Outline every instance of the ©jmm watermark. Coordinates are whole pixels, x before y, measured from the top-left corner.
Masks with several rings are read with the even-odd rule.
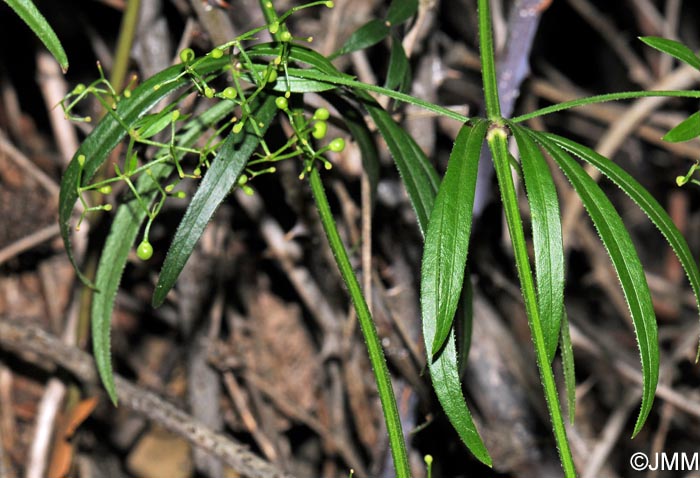
[[[642,452],[636,452],[630,458],[630,464],[631,468],[637,471],[643,471],[647,470],[656,471],[700,471],[700,452],[691,453],[681,452],[668,453],[664,452],[648,455]]]

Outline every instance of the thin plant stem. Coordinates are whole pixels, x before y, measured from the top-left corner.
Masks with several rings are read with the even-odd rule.
[[[110,81],[116,91],[120,91],[124,83],[128,67],[130,54],[132,47],[138,21],[138,16],[140,8],[140,0],[128,0],[126,9],[121,24],[117,48],[114,63],[110,77]]]
[[[501,114],[496,73],[490,10],[489,5],[489,0],[478,0],[478,7],[479,31],[479,44],[482,67],[482,77],[485,99],[485,103],[487,115],[490,120],[496,120],[501,118]]]
[[[318,209],[322,224],[328,239],[342,277],[347,287],[356,311],[362,333],[364,337],[375,377],[379,396],[382,406],[397,478],[410,478],[411,474],[402,429],[401,423],[388,369],[380,340],[359,283],[352,268],[344,245],[336,227],[318,169],[314,167],[309,175],[310,186]]]
[[[538,365],[554,433],[562,464],[566,478],[576,478],[576,473],[566,431],[553,372],[549,361],[545,344],[544,333],[539,313],[535,286],[529,261],[528,251],[519,210],[517,196],[511,173],[507,143],[507,135],[504,129],[499,127],[492,130],[487,136],[487,140],[492,153],[506,218],[515,256],[516,264],[535,350]]]

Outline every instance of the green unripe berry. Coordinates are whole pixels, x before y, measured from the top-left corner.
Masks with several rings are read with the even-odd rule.
[[[332,140],[329,144],[329,150],[338,153],[343,151],[345,147],[345,141],[344,139],[339,137]]]
[[[326,136],[327,128],[327,123],[324,121],[316,121],[313,125],[312,136],[317,139],[321,139]]]
[[[148,260],[152,257],[153,253],[153,248],[151,244],[145,239],[137,246],[137,255],[140,259],[144,261]]]
[[[102,206],[102,208],[103,210],[108,212],[112,210],[112,205],[110,204],[106,204]]]
[[[173,122],[177,121],[180,117],[180,111],[176,109],[177,110],[172,111],[171,116],[171,118]]]
[[[166,186],[165,187],[164,189],[166,193],[171,193],[174,189],[175,185],[174,184],[170,184]]]
[[[200,177],[201,175],[201,169],[200,167],[196,167],[193,172],[193,175],[197,177]]]
[[[248,176],[245,174],[241,174],[238,179],[237,181],[239,186],[241,186],[245,185],[248,181]]]
[[[329,119],[330,115],[329,110],[323,107],[316,109],[315,113],[314,111],[313,119],[318,120],[325,121]]]
[[[82,83],[80,83],[76,85],[73,91],[73,94],[78,95],[82,94],[86,90],[86,86]]]
[[[179,54],[181,62],[186,64],[191,62],[195,58],[195,54],[193,50],[190,48],[185,48]]]
[[[204,93],[205,97],[209,98],[213,98],[214,94],[215,93],[213,89],[207,86],[207,87],[204,88]]]
[[[178,199],[183,199],[187,197],[187,196],[186,192],[182,191],[178,191],[175,195]]]
[[[428,454],[424,456],[424,460],[427,465],[431,465],[433,462],[433,457],[429,454]]]
[[[230,87],[226,87],[222,93],[223,97],[227,99],[232,100],[236,98],[237,96],[237,91],[234,87],[228,86]]]
[[[131,90],[127,89],[123,92],[124,99],[125,98],[127,99],[131,97]]]
[[[275,103],[278,108],[282,110],[286,110],[288,107],[288,101],[286,97],[280,96],[275,99]]]
[[[269,30],[270,34],[275,35],[279,30],[279,23],[275,21],[269,25]]]
[[[326,1],[325,4],[327,8],[334,8],[334,2],[329,0],[330,1]]]
[[[78,162],[81,167],[84,166],[86,159],[85,155],[82,154],[78,156],[77,159]]]
[[[107,185],[100,187],[98,191],[102,194],[105,195],[107,195],[111,193],[112,192],[112,188],[110,185]]]
[[[241,132],[243,128],[244,124],[244,122],[239,122],[233,126],[232,131],[235,134],[237,134]]]
[[[276,70],[277,69],[271,69],[268,74],[267,79],[268,82],[273,83],[277,80],[278,74]]]
[[[254,189],[247,185],[244,185],[240,187],[244,193],[249,196],[253,196],[254,194]]]
[[[279,38],[281,42],[289,42],[292,38],[292,34],[287,31],[280,33],[280,38]]]
[[[218,59],[224,56],[224,52],[222,49],[218,48],[214,48],[211,52],[211,56],[215,59]]]

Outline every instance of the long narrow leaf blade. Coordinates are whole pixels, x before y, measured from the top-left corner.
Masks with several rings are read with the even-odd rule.
[[[34,33],[52,54],[61,67],[64,73],[68,70],[69,64],[66,54],[57,36],[45,18],[35,6],[31,0],[4,0]]]
[[[111,228],[101,255],[95,279],[96,291],[93,296],[91,317],[93,349],[100,378],[112,401],[116,404],[117,398],[111,360],[110,326],[114,302],[130,250],[147,215],[145,210],[140,206],[137,198],[119,206],[112,222]],[[189,146],[201,135],[203,128],[208,126],[221,119],[233,109],[234,104],[230,102],[220,102],[201,115],[182,135],[178,145]],[[174,168],[173,164],[159,164],[151,167],[151,175],[141,175],[136,183],[136,187],[142,197],[144,204],[151,204],[158,194],[154,181],[158,182],[167,177]]]
[[[155,308],[161,305],[192,253],[207,224],[220,204],[227,196],[238,179],[248,160],[259,144],[261,139],[250,124],[251,120],[263,125],[258,128],[261,135],[265,132],[277,111],[273,96],[268,96],[251,118],[241,134],[230,134],[217,154],[187,210],[176,232],[162,268],[152,301]]]
[[[660,37],[648,36],[638,38],[644,43],[685,63],[697,69],[700,69],[700,58],[698,58],[692,50],[685,45],[677,41]]]
[[[463,283],[471,230],[474,199],[479,158],[488,123],[480,120],[475,126],[463,125],[455,141],[448,164],[447,170],[438,192],[426,234],[421,271],[421,295],[422,321],[436,322],[435,335],[432,339],[431,356],[436,355],[444,344],[452,328],[452,323],[458,306]]]
[[[354,141],[357,143],[361,153],[363,170],[367,175],[369,181],[372,201],[376,198],[376,192],[378,187],[380,170],[380,163],[376,144],[373,136],[366,124],[360,111],[353,105],[338,95],[331,93],[323,96],[340,112],[342,112],[342,118],[350,133]]]
[[[385,87],[389,89],[394,89],[402,92],[406,92],[411,83],[411,75],[410,64],[400,40],[397,35],[392,35],[390,56],[387,77],[385,83]]]
[[[538,146],[521,128],[513,125],[512,130],[518,146],[531,215],[538,303],[548,358],[551,364],[554,357],[559,339],[561,318],[564,310],[564,286],[565,282],[564,257],[560,212],[556,189],[547,163]]]
[[[365,106],[386,142],[398,169],[410,200],[418,219],[419,228],[424,236],[433,206],[436,192],[438,188],[438,178],[437,173],[413,138],[394,122],[390,115],[372,99],[367,96]]]
[[[460,438],[477,459],[488,466],[492,466],[492,460],[476,428],[462,392],[461,383],[457,365],[458,361],[456,352],[454,332],[451,332],[437,358],[432,361],[429,357],[428,364],[433,386],[439,401],[446,415],[457,432]],[[423,332],[426,349],[430,350],[432,344],[429,338],[435,336],[435,322],[423,320]]]
[[[612,181],[635,202],[664,236],[679,260],[686,273],[698,304],[700,304],[700,272],[696,261],[685,239],[672,220],[656,199],[627,172],[618,165],[591,149],[568,139],[548,133],[546,137],[577,156],[593,165]]]
[[[455,345],[455,332],[451,331],[445,345],[436,357],[428,356],[428,365],[434,390],[446,415],[463,442],[476,458],[488,466],[492,465],[491,458],[476,428],[462,392],[458,360]],[[428,162],[419,167],[415,164],[420,161],[427,161],[424,156],[416,158],[394,158],[396,162],[406,168],[406,176],[410,176],[414,184],[421,184],[422,192],[419,196],[417,188],[406,186],[409,194],[416,193],[416,197],[411,199],[413,204],[427,209],[428,213],[417,215],[419,228],[422,232],[428,228],[429,213],[432,209],[437,191],[437,174]],[[401,142],[406,137],[411,138],[398,127],[384,110],[377,106],[374,117],[376,122],[378,118],[383,120],[381,124],[391,124],[404,134],[393,134],[393,128],[388,126],[384,136],[389,145],[391,140],[397,143],[391,151],[393,155],[402,153]],[[432,339],[435,335],[436,321],[422,320],[422,329],[426,350],[431,351]],[[410,148],[406,152],[411,155],[414,149]]]
[[[572,344],[571,342],[569,324],[566,312],[565,310],[562,318],[560,340],[560,346],[562,361],[562,365],[564,377],[569,419],[570,424],[574,425],[575,418],[576,396],[575,364]]]
[[[669,142],[681,142],[688,141],[697,137],[700,136],[700,111],[691,115],[673,128],[668,133],[662,137],[663,140]]]
[[[393,0],[387,12],[386,19],[390,24],[392,26],[400,25],[414,15],[415,15],[418,9],[418,0]]]
[[[390,28],[386,24],[384,20],[378,19],[372,19],[354,32],[341,48],[332,54],[329,58],[333,59],[343,55],[368,48],[382,41],[390,32]]]
[[[111,318],[115,299],[129,253],[137,236],[146,214],[135,199],[120,207],[113,221],[110,233],[104,247],[99,263],[95,282],[96,290],[93,296],[91,319],[91,324],[93,351],[98,372],[103,385],[114,405],[117,406],[117,394],[111,358]],[[146,192],[155,190],[155,182],[166,178],[172,169],[171,165],[159,164],[151,168],[151,175],[142,175],[137,183],[137,187],[145,202],[150,204],[156,194]]]
[[[183,71],[183,65],[176,65],[152,77],[134,89],[130,98],[120,101],[116,110],[107,115],[83,142],[71,161],[62,178],[59,196],[59,225],[67,255],[83,282],[92,285],[89,280],[80,271],[75,259],[70,239],[70,218],[78,198],[78,187],[87,184],[115,147],[127,134],[127,130],[132,127],[135,121],[146,113],[163,98],[177,89],[189,84],[191,80],[185,75],[181,75]],[[228,61],[227,57],[217,60],[208,58],[197,66],[198,74],[205,75],[222,68]],[[82,154],[85,158],[82,174],[83,184],[79,185],[80,167],[78,159]]]
[[[542,135],[537,136],[565,174],[576,191],[593,222],[616,270],[633,321],[641,358],[643,381],[642,402],[640,412],[634,429],[633,436],[640,431],[652,407],[656,386],[658,382],[659,366],[658,336],[654,310],[649,289],[643,269],[631,239],[618,213],[598,185],[571,156],[555,143]]]

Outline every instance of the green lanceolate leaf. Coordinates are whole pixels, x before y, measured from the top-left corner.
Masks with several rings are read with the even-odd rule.
[[[418,0],[393,0],[387,12],[386,21],[392,26],[396,26],[403,23],[416,14],[418,7]]]
[[[659,374],[659,356],[656,320],[650,293],[642,266],[630,237],[618,213],[598,185],[569,154],[545,135],[537,134],[536,136],[560,167],[567,177],[576,191],[593,222],[616,270],[623,292],[631,313],[641,357],[643,380],[642,402],[639,416],[635,425],[633,436],[640,431],[651,409]]]
[[[383,410],[397,477],[402,478],[410,478],[411,474],[403,436],[401,423],[388,369],[380,340],[359,283],[355,275],[346,250],[336,226],[323,186],[318,169],[314,168],[309,176],[310,185],[318,209],[322,224],[342,277],[347,287],[356,312],[365,341],[376,380],[379,395]]]
[[[421,271],[421,297],[422,321],[435,322],[435,335],[431,337],[430,360],[439,352],[452,329],[452,323],[458,306],[463,283],[471,230],[474,199],[479,158],[488,123],[480,120],[475,126],[463,125],[456,139],[449,160],[445,176],[441,184],[431,213],[425,240]]]
[[[139,139],[148,139],[156,135],[172,124],[172,112],[176,105],[175,104],[171,104],[160,112],[146,115],[138,120],[134,123],[135,132]],[[180,119],[187,119],[183,115]]]
[[[435,358],[428,357],[428,365],[434,390],[446,415],[457,432],[460,438],[475,457],[488,466],[492,466],[492,460],[476,428],[462,392],[462,386],[459,374],[454,332],[451,332],[446,340],[442,349]],[[426,349],[430,350],[432,343],[429,337],[434,337],[436,330],[434,321],[423,320],[423,333]]]
[[[438,188],[438,176],[428,159],[412,137],[392,119],[390,115],[368,95],[363,94],[362,98],[366,108],[386,142],[398,169],[412,205],[417,216],[420,230],[423,235],[433,207],[435,195]]]
[[[520,127],[512,125],[512,130],[517,142],[528,200],[530,208],[535,259],[535,269],[538,304],[547,352],[550,363],[554,358],[560,334],[560,325],[564,307],[564,285],[565,281],[564,258],[560,212],[556,189],[547,163],[538,146]]]
[[[566,396],[567,400],[569,421],[574,426],[576,401],[576,390],[575,367],[572,343],[571,342],[568,318],[565,310],[561,322],[560,346],[565,385]]]
[[[69,65],[67,57],[63,48],[57,36],[42,14],[39,11],[31,0],[4,0],[34,33],[41,41],[51,53],[60,65],[64,73],[68,70]]]
[[[507,135],[505,129],[499,127],[491,130],[486,137],[493,155],[493,160],[512,244],[523,297],[545,396],[564,473],[567,478],[575,478],[576,473],[567,436],[554,377],[546,347],[543,326],[540,315],[535,286],[532,275],[515,186],[512,178],[507,145]]]
[[[678,258],[686,273],[697,301],[700,305],[700,273],[695,259],[685,239],[666,212],[651,194],[643,187],[628,173],[616,164],[593,150],[568,139],[552,134],[546,134],[545,137],[555,142],[570,152],[593,165],[612,181],[630,197],[650,219],[664,236]]]
[[[305,64],[310,66],[324,74],[326,78],[331,77],[354,78],[353,76],[342,73],[324,56],[313,50],[301,45],[294,44],[289,46],[288,51],[288,60],[293,62]],[[282,48],[278,43],[267,43],[254,46],[250,49],[246,51],[251,58],[258,57],[267,57],[271,59],[275,59],[283,53]]]
[[[117,394],[111,358],[111,320],[114,302],[128,256],[146,215],[137,200],[133,200],[120,206],[112,224],[110,232],[100,257],[95,283],[96,290],[93,296],[91,311],[91,323],[93,351],[98,372],[103,385],[114,405],[117,406]],[[151,168],[151,175],[142,175],[137,182],[137,189],[146,203],[150,204],[156,195],[155,184],[167,177],[173,168],[167,164],[158,164]]]
[[[236,183],[248,160],[259,144],[261,139],[250,124],[250,121],[256,121],[262,126],[257,129],[264,134],[274,117],[277,110],[273,96],[267,96],[259,108],[253,108],[254,118],[249,119],[241,134],[230,134],[222,145],[200,185],[179,225],[165,259],[154,294],[152,303],[155,308],[162,304],[193,251],[206,226],[221,202],[226,198]]]
[[[458,368],[460,377],[463,377],[467,367],[469,353],[471,346],[473,327],[473,288],[470,276],[469,265],[465,269],[465,279],[463,283],[462,293],[460,297],[460,302],[454,324],[458,361]]]
[[[392,35],[391,49],[389,63],[389,67],[385,84],[386,88],[405,92],[410,87],[411,77],[410,65],[407,57],[400,40],[397,35]]]
[[[59,224],[67,255],[83,282],[90,285],[90,281],[80,271],[76,262],[70,240],[70,218],[78,197],[77,187],[86,185],[106,160],[111,152],[126,135],[128,130],[132,128],[137,119],[145,114],[164,97],[182,87],[191,84],[191,80],[185,75],[181,76],[183,65],[177,65],[163,71],[147,80],[132,91],[131,97],[120,101],[115,110],[106,115],[83,142],[71,161],[62,178],[59,199]],[[208,58],[195,67],[200,74],[206,75],[223,68],[228,62],[227,58],[216,60]],[[81,155],[85,157],[82,174],[83,184],[77,185],[81,167],[78,159]]]
[[[376,199],[376,193],[379,181],[380,165],[376,143],[359,110],[353,105],[336,94],[328,94],[323,96],[335,107],[338,112],[342,112],[342,118],[348,129],[354,141],[358,144],[362,158],[363,169],[367,175],[369,181],[372,200]]]
[[[388,10],[386,19],[374,19],[369,21],[354,32],[341,48],[332,54],[329,58],[333,59],[343,55],[368,48],[375,45],[385,39],[391,33],[391,27],[399,25],[407,20],[416,13],[418,6],[418,0],[393,0]]]
[[[100,258],[95,281],[97,290],[93,295],[91,316],[93,349],[100,378],[112,401],[116,404],[117,398],[111,361],[110,326],[114,302],[129,253],[147,214],[136,198],[118,207]],[[221,119],[232,111],[234,104],[230,102],[220,102],[199,116],[198,121],[191,124],[181,136],[178,145],[185,147],[191,146],[200,136],[203,130]],[[140,175],[135,187],[142,197],[144,204],[149,205],[154,201],[159,192],[154,185],[166,178],[174,168],[173,164],[161,163],[150,168],[151,174]]]
[[[430,356],[427,360],[434,391],[446,415],[463,442],[475,457],[490,467],[492,462],[487,450],[478,433],[462,392],[458,358],[455,346],[455,332],[451,331],[441,351],[434,357]],[[428,213],[417,215],[419,229],[423,231],[427,230],[429,217],[437,191],[437,174],[429,163],[421,164],[426,160],[422,152],[416,157],[412,146],[406,152],[409,158],[394,158],[401,172],[401,167],[405,168],[404,183],[411,198],[414,207],[427,208]],[[391,155],[402,154],[402,140],[410,137],[398,127],[384,110],[376,106],[374,118],[382,119],[381,123],[386,129],[384,136],[388,144],[394,143]],[[422,320],[422,329],[426,350],[430,352],[436,329],[436,321]],[[395,128],[403,134],[393,132]],[[408,176],[410,183],[405,183]]]
[[[663,140],[669,142],[681,142],[688,141],[697,137],[700,136],[700,111],[691,115],[673,128],[668,133],[662,137]]]
[[[647,36],[638,38],[646,44],[683,62],[697,69],[700,69],[700,58],[694,54],[692,50],[683,44],[677,41],[659,37]]]
[[[343,55],[368,48],[375,45],[383,40],[390,33],[390,27],[386,25],[386,21],[379,19],[372,19],[354,32],[341,48],[332,54],[329,58],[333,59]]]

